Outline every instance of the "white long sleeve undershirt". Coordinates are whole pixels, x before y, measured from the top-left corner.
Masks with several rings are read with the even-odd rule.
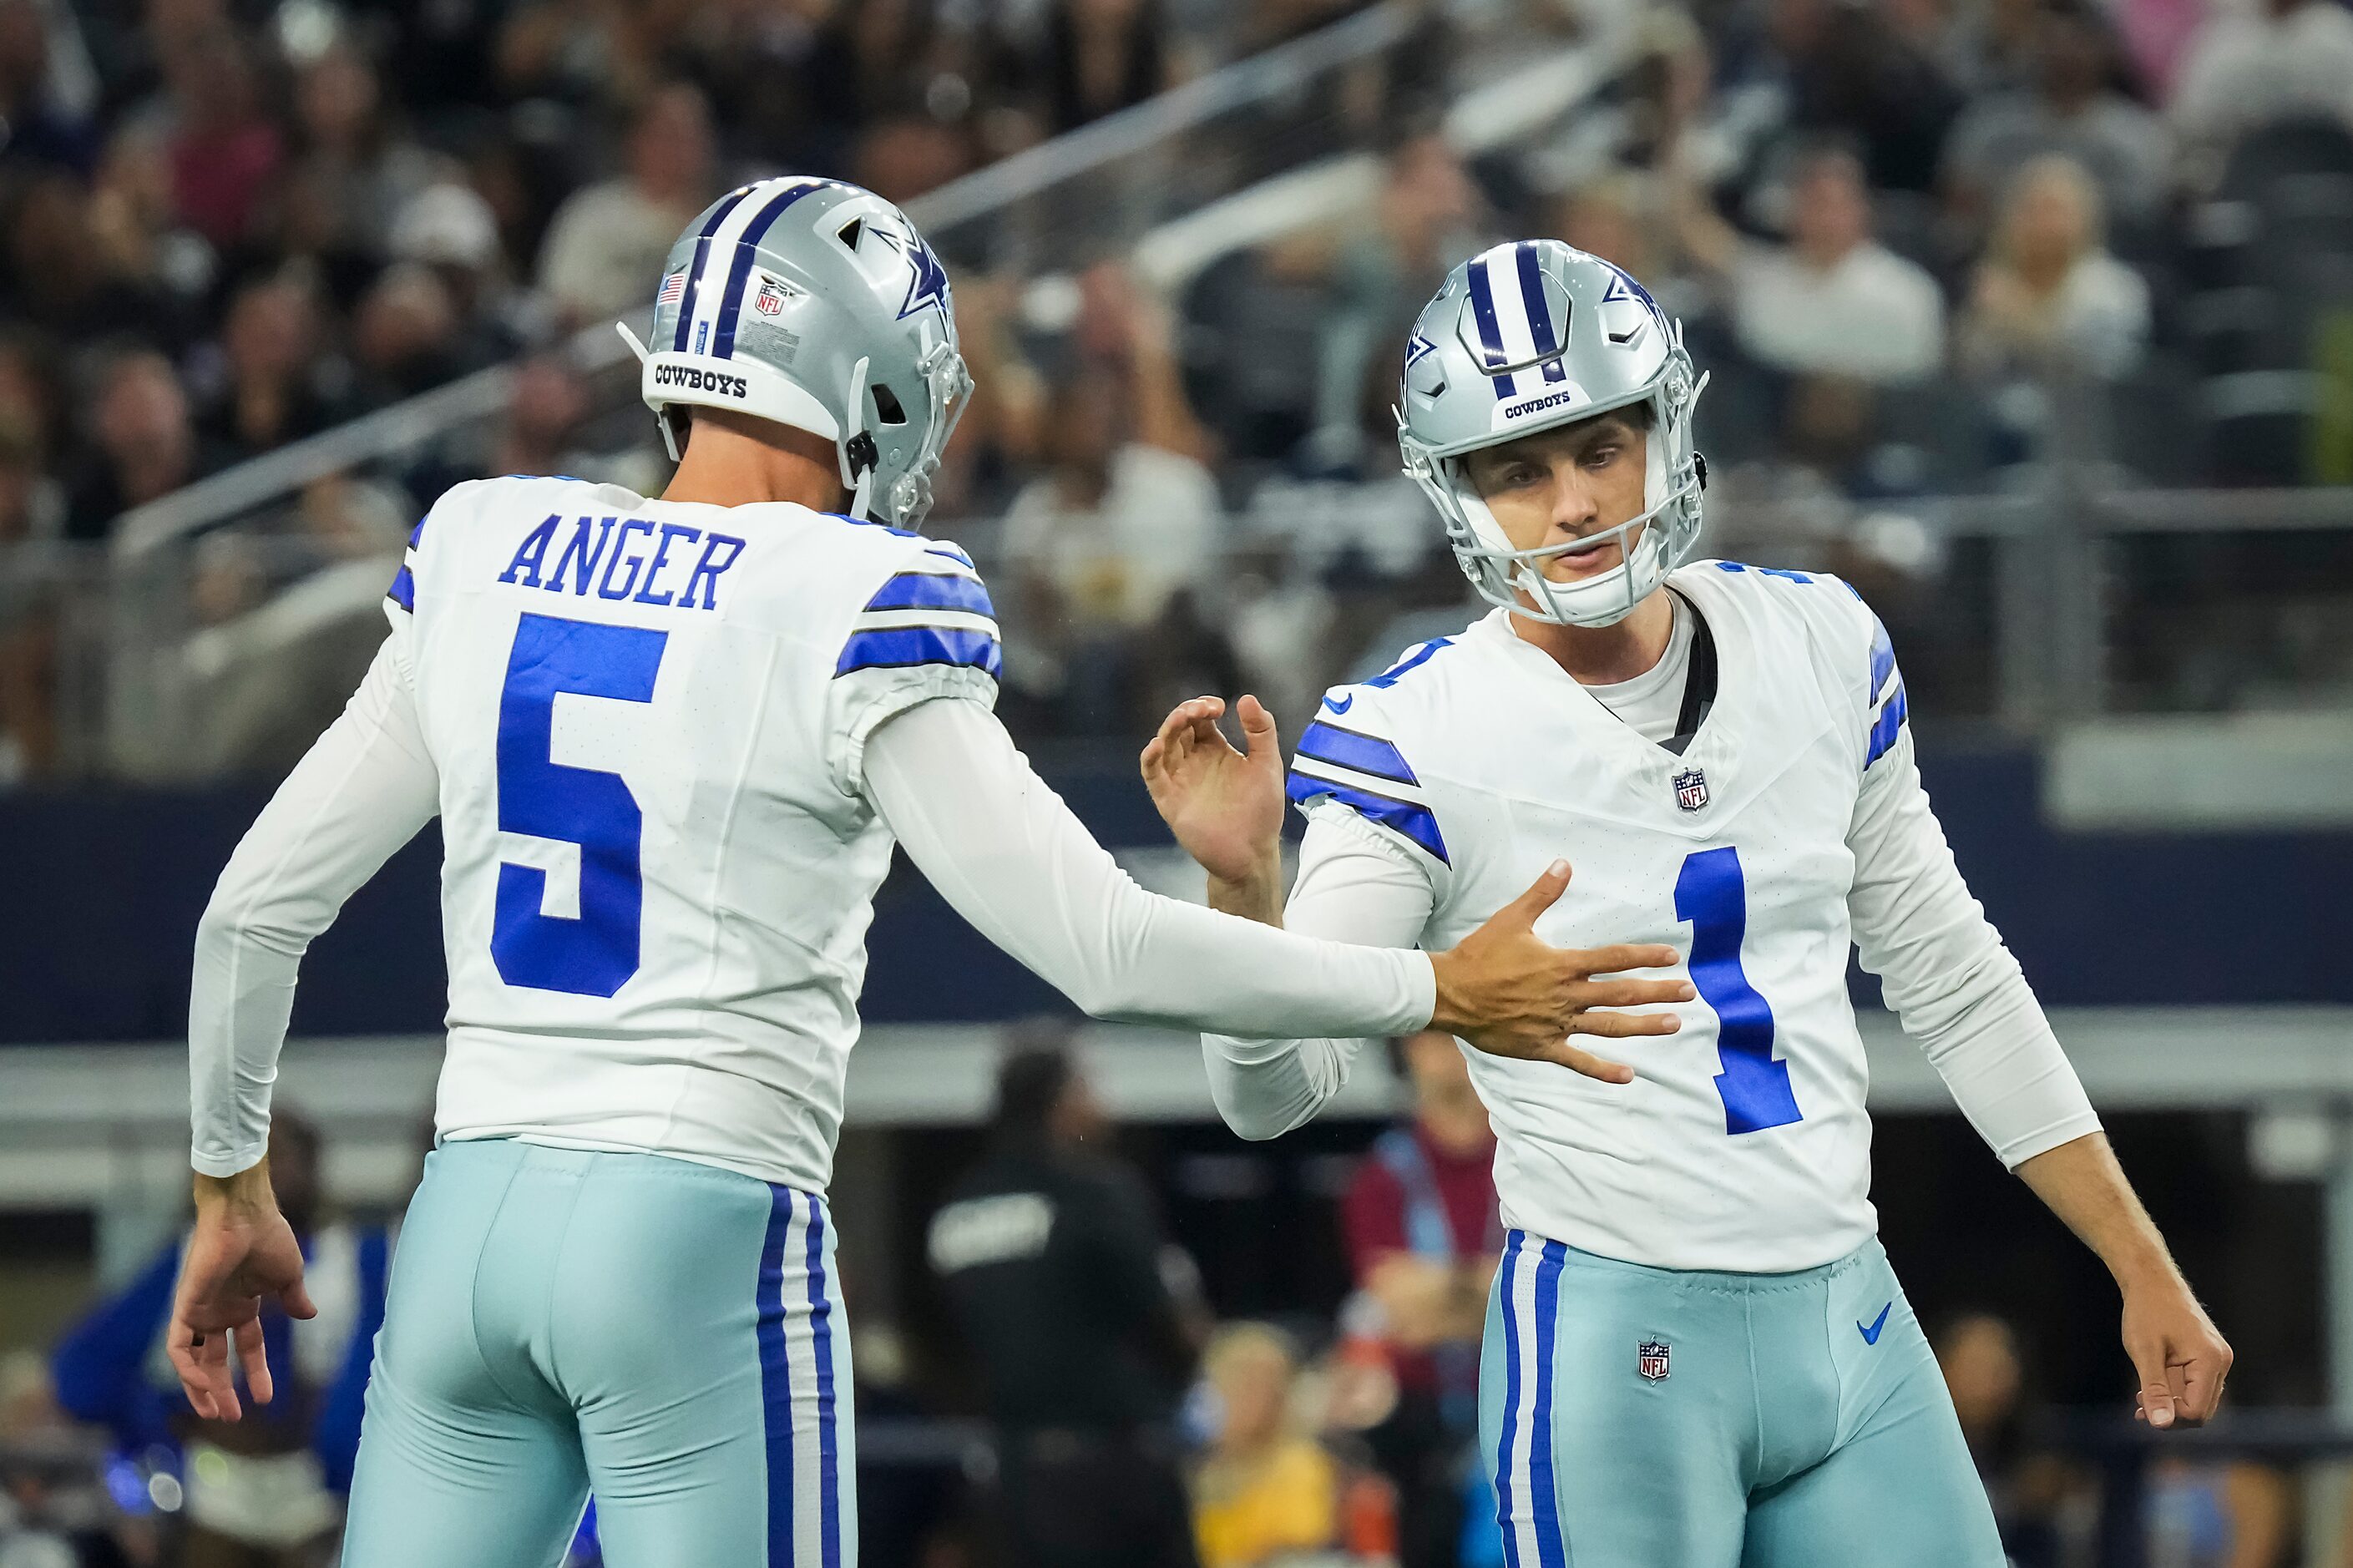
[[[1248,1029],[1261,1033],[1383,1033],[1382,1026],[1313,1025],[1308,1020],[1402,1018],[1426,1024],[1434,1005],[1434,979],[1426,955],[1398,951],[1410,944],[1353,945],[1283,931],[1145,892],[1124,873],[1029,767],[998,721],[974,703],[946,700],[923,704],[885,724],[867,745],[866,794],[913,862],[954,908],[981,932],[1098,1017],[1191,1029]]]
[[[1435,1003],[1431,963],[1407,942],[1354,948],[1267,928],[1143,891],[1033,772],[992,714],[969,700],[925,701],[878,729],[864,750],[867,795],[934,885],[976,928],[1095,1016],[1177,1027],[1321,1035],[1398,1033],[1424,1026]],[[266,1151],[269,1102],[302,954],[353,893],[437,813],[439,785],[396,637],[385,644],[351,702],[280,787],[235,852],[199,924],[190,1006],[193,1166],[222,1177],[253,1166]]]
[[[1966,886],[1920,783],[1908,729],[1865,777],[1847,840],[1857,864],[1848,905],[1863,966],[1883,978],[1887,1004],[1940,1074],[1964,1115],[2009,1168],[2099,1128],[2099,1121],[2019,966]],[[1431,915],[1432,893],[1427,876],[1347,808],[1325,803],[1310,820],[1284,921],[1290,931],[1356,942],[1402,947],[1419,940]],[[1308,1121],[1345,1083],[1362,1040],[1330,1037],[1271,1040],[1204,1035],[1203,1047],[1214,1099],[1228,1125],[1245,1139],[1271,1139]]]

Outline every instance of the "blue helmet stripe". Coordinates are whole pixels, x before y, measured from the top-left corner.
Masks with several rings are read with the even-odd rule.
[[[1504,363],[1505,358],[1485,259],[1482,258],[1469,263],[1468,277],[1472,306],[1482,341],[1483,361],[1493,380],[1495,396],[1500,400],[1515,395],[1515,385],[1510,374],[1494,374],[1494,368]]]
[[[718,325],[712,353],[715,358],[732,359],[737,322],[756,246],[773,225],[795,202],[835,182],[810,179],[775,196],[750,222],[738,237],[736,250],[718,314]]]
[[[1546,360],[1542,372],[1546,382],[1565,382],[1567,371],[1556,357],[1561,346],[1556,338],[1545,298],[1535,244],[1531,241],[1520,241],[1515,247],[1517,269],[1523,303],[1527,315],[1532,341],[1539,357]]]
[[[723,222],[748,195],[751,188],[747,186],[732,193],[714,208],[702,228],[680,305],[672,342],[672,352],[685,352],[689,339],[690,324],[693,318],[701,279],[707,261],[712,237]]]

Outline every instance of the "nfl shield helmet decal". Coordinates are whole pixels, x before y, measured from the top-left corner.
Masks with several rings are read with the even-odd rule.
[[[1675,774],[1672,781],[1678,807],[1686,812],[1697,812],[1709,803],[1709,792],[1704,771],[1694,768]]]
[[[1662,1341],[1646,1340],[1638,1346],[1638,1373],[1645,1380],[1654,1382],[1664,1381],[1670,1374],[1671,1346]]]
[[[780,314],[786,303],[795,292],[788,284],[772,275],[761,273],[759,289],[754,300],[754,306],[758,314],[765,317],[774,317]]]

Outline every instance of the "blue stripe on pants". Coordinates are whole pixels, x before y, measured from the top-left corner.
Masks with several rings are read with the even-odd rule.
[[[784,1258],[793,1215],[794,1189],[772,1187],[772,1203],[758,1279],[757,1327],[767,1461],[767,1568],[793,1568],[794,1430],[784,1287]]]
[[[1535,1389],[1530,1452],[1529,1505],[1534,1517],[1541,1568],[1567,1568],[1560,1520],[1553,1456],[1555,1319],[1559,1279],[1566,1262],[1565,1244],[1548,1240],[1544,1246],[1535,1282]]]
[[[1513,1526],[1513,1471],[1514,1441],[1520,1401],[1521,1372],[1516,1317],[1513,1308],[1520,1247],[1524,1233],[1514,1231],[1506,1238],[1498,1289],[1504,1310],[1503,1336],[1505,1365],[1505,1387],[1503,1420],[1495,1466],[1496,1521],[1503,1537],[1507,1568],[1521,1568],[1516,1531]]]
[[[840,1524],[839,1510],[839,1468],[830,1309],[824,1261],[825,1223],[818,1195],[808,1197],[807,1254],[808,1292],[817,1381],[819,1431],[820,1515],[821,1568],[840,1568]]]

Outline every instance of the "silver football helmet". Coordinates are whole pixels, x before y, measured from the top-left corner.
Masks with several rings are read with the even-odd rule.
[[[649,348],[619,328],[641,361],[642,398],[656,414],[673,461],[680,456],[678,423],[667,411],[676,404],[731,408],[817,434],[834,443],[852,515],[910,529],[930,510],[932,477],[972,387],[959,348],[948,279],[938,259],[900,208],[868,191],[836,181],[795,177],[766,180],[732,191],[701,214],[671,249],[656,298]]]
[[[1440,510],[1461,570],[1484,599],[1517,614],[1556,624],[1605,626],[1624,617],[1691,553],[1700,532],[1704,463],[1693,447],[1692,411],[1707,378],[1695,375],[1680,331],[1638,281],[1612,264],[1555,240],[1525,240],[1495,247],[1455,268],[1419,318],[1407,344],[1398,416],[1403,462]],[[1651,408],[1644,511],[1602,535],[1532,550],[1515,550],[1463,471],[1465,453],[1645,401]],[[1558,584],[1544,574],[1546,561],[1596,537],[1616,537],[1624,548],[1624,563],[1588,580]]]

